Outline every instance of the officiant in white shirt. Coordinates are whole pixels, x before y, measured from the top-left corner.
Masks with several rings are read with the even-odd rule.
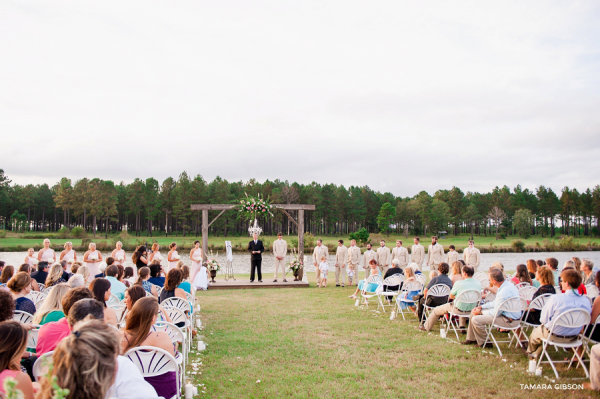
[[[281,268],[283,280],[283,282],[288,282],[285,278],[285,258],[287,254],[287,242],[282,239],[282,234],[280,231],[277,235],[278,239],[274,241],[273,246],[273,252],[275,259],[274,264],[275,262],[275,267],[274,278],[273,282],[277,282],[279,268]]]

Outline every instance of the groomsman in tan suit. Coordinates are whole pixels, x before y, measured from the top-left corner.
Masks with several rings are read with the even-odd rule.
[[[428,248],[427,265],[430,266],[430,270],[437,270],[439,264],[444,262],[444,251],[443,246],[437,243],[438,239],[435,235],[432,238],[432,244],[429,245]]]
[[[336,250],[335,276],[336,280],[336,287],[340,286],[340,272],[342,276],[342,282],[341,286],[344,287],[346,282],[347,273],[346,270],[346,266],[348,259],[348,249],[343,244],[343,240],[339,239],[338,242],[338,247]]]
[[[473,240],[469,240],[468,244],[468,248],[464,250],[463,255],[463,259],[466,265],[470,266],[474,268],[475,272],[477,272],[477,269],[480,264],[481,258],[479,249],[475,248]]]
[[[313,263],[316,269],[316,278],[317,284],[320,284],[320,272],[319,265],[321,262],[322,257],[324,257],[328,260],[328,249],[326,246],[322,245],[322,241],[323,240],[319,239],[317,241],[317,245],[314,249],[313,254]]]
[[[369,244],[367,244],[367,251],[364,252],[363,257],[363,268],[365,271],[365,279],[369,278],[370,272],[370,261],[374,259],[376,262],[378,261],[377,252],[376,252],[372,250],[372,246],[369,242]]]
[[[384,276],[391,262],[391,254],[390,249],[385,246],[385,241],[381,239],[380,243],[380,247],[377,251],[378,266],[383,277]]]
[[[414,244],[411,249],[411,263],[416,263],[419,267],[419,271],[423,270],[422,269],[422,264],[424,260],[424,248],[420,243],[420,238],[415,236],[414,240]]]
[[[272,282],[277,282],[277,277],[279,268],[281,267],[283,278],[283,282],[288,282],[285,278],[285,258],[287,254],[287,242],[282,239],[282,232],[277,233],[278,239],[274,241],[273,246],[273,252],[275,259],[275,266],[274,281]]]
[[[447,261],[446,263],[451,267],[453,263],[459,260],[459,255],[457,251],[456,252],[455,247],[454,245],[450,245],[449,247],[449,251],[447,254]]]
[[[347,260],[348,269],[352,271],[353,276],[348,276],[348,281],[350,286],[352,286],[353,278],[357,285],[359,280],[358,277],[358,266],[360,262],[361,251],[356,245],[356,240],[351,240],[351,245],[348,249],[348,262]]]
[[[409,255],[408,250],[404,247],[402,245],[402,241],[397,239],[396,246],[392,251],[392,257],[391,261],[393,262],[394,260],[398,259],[399,263],[399,267],[403,270],[405,269],[409,262]]]

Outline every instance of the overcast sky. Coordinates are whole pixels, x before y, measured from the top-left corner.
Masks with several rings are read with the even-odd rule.
[[[211,181],[217,174],[229,181],[259,179],[362,185],[403,196],[457,186],[466,191],[488,191],[497,185],[536,187],[543,184],[559,190],[566,185],[584,190],[600,182],[600,2],[363,1],[55,1],[3,0],[0,4],[0,100],[1,168],[16,183],[55,183],[61,178],[97,177],[130,183],[136,177],[175,178],[183,170]]]

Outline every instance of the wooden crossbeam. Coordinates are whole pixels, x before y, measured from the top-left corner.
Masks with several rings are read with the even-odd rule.
[[[226,210],[227,209],[223,209],[208,225],[208,227],[210,227]]]
[[[191,204],[191,210],[231,210],[239,207],[239,204]],[[307,204],[272,204],[273,208],[285,210],[314,210],[316,209],[315,205]]]
[[[295,219],[285,210],[283,209],[281,209],[284,214],[288,216],[288,217],[296,226],[297,227],[299,228],[299,226]]]

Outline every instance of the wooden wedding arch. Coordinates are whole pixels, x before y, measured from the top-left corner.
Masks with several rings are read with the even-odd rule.
[[[203,260],[207,261],[208,241],[208,229],[225,211],[230,210],[238,209],[240,205],[232,204],[191,204],[191,211],[202,210],[202,248]],[[298,252],[299,260],[303,262],[304,254],[304,210],[315,210],[315,205],[303,204],[272,204],[272,208],[279,209],[298,227]],[[209,223],[208,214],[208,210],[220,210],[221,212]],[[298,222],[286,211],[293,211],[298,210]]]

